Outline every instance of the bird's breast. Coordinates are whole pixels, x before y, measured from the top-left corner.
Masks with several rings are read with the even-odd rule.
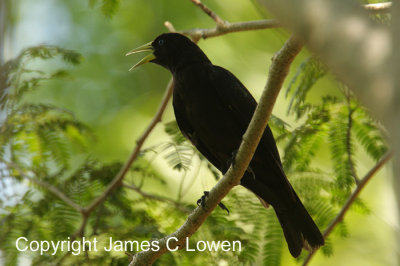
[[[241,139],[245,129],[240,128],[232,113],[232,107],[226,104],[222,101],[218,92],[218,87],[207,79],[206,75],[175,81],[174,96],[173,102],[175,113],[179,112],[181,116],[176,115],[178,125],[182,128],[188,127],[183,124],[189,124],[193,132],[186,132],[188,136],[195,136],[198,140],[190,139],[194,144],[199,141],[211,149],[221,157],[231,156],[233,152],[239,147]]]

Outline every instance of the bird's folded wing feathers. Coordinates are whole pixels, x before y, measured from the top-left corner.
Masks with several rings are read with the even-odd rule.
[[[212,66],[212,74],[211,78],[215,80],[211,84],[229,84],[229,86],[219,86],[216,90],[220,98],[220,100],[224,106],[228,106],[231,110],[237,121],[243,129],[243,134],[248,126],[255,110],[257,106],[257,102],[243,84],[229,71],[219,66]],[[260,145],[263,145],[266,150],[270,151],[281,168],[282,166],[280,158],[273,135],[268,125],[263,133],[263,137],[260,142]],[[226,80],[230,80],[230,82],[226,82]],[[236,84],[233,87],[232,84]]]
[[[194,130],[190,120],[186,116],[184,111],[178,108],[186,105],[178,103],[181,100],[177,94],[174,98],[174,102],[176,102],[174,110],[175,114],[176,120],[181,122],[177,124],[185,138],[190,140],[195,147],[206,157],[211,164],[220,169],[221,163],[213,154],[207,147],[200,138],[199,138]]]

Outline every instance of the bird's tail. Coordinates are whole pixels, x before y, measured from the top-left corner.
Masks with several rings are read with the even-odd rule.
[[[281,212],[279,210],[275,209],[277,216],[283,230],[286,241],[288,244],[289,250],[293,257],[297,257],[299,256],[303,248],[314,250],[325,244],[324,243],[324,239],[320,231],[307,211],[295,192],[293,191],[295,198],[295,203],[293,207],[288,210]]]

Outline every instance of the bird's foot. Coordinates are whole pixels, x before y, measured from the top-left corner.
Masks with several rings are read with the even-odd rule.
[[[204,191],[204,193],[201,197],[201,198],[196,201],[198,202],[196,202],[198,206],[201,205],[203,209],[204,207],[205,209],[205,200],[208,195],[209,195],[209,191]]]
[[[201,197],[201,198],[197,200],[197,205],[199,206],[200,204],[202,208],[205,208],[205,200],[208,195],[209,195],[209,191],[204,191],[204,195],[202,196]],[[221,209],[226,210],[229,216],[230,212],[229,210],[221,201],[218,205]]]
[[[222,210],[226,210],[229,216],[230,212],[229,210],[221,201],[218,205]]]

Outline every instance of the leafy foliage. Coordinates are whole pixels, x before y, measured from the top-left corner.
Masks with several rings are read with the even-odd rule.
[[[100,7],[101,5],[101,10],[104,16],[110,19],[113,17],[117,10],[119,6],[120,2],[119,0],[101,0]],[[92,8],[96,6],[98,4],[99,0],[89,0],[89,4]]]
[[[301,117],[311,106],[311,105],[305,103],[307,94],[314,84],[321,78],[326,74],[326,71],[321,63],[313,57],[310,57],[302,63],[299,67],[295,75],[291,81],[286,92],[286,96],[293,91],[293,95],[296,97],[291,97],[288,109],[288,113],[295,111],[297,118]],[[296,85],[295,89],[293,87]]]
[[[391,15],[388,11],[388,13],[384,13],[370,14],[369,16],[371,20],[378,24],[386,25],[387,26],[391,26]]]
[[[321,228],[325,228],[335,216],[340,206],[342,206],[359,180],[356,157],[359,153],[363,152],[376,161],[380,159],[387,150],[387,143],[382,134],[382,130],[378,122],[373,120],[363,107],[359,104],[349,89],[341,85],[337,85],[341,96],[327,94],[321,98],[322,102],[318,104],[306,102],[306,96],[316,82],[326,73],[320,63],[316,63],[314,59],[306,59],[299,69],[309,69],[303,74],[297,73],[290,84],[286,95],[291,97],[288,112],[294,112],[300,125],[289,133],[283,135],[286,142],[283,159],[284,167],[292,178],[291,182],[302,197],[306,206],[310,213],[315,215],[315,221]],[[316,158],[317,151],[322,149],[329,146],[332,165],[331,171],[317,168],[312,163]],[[344,237],[348,236],[345,222],[341,222],[334,233]],[[325,245],[322,249],[323,254],[330,256],[333,251],[333,244],[328,238]],[[363,213],[368,213],[368,207],[361,199],[357,199],[355,205]],[[290,89],[296,82],[300,83],[295,90]],[[301,179],[301,186],[297,180],[299,175]],[[324,193],[318,193],[322,189]]]
[[[264,238],[265,243],[263,249],[263,265],[281,265],[281,259],[284,240],[282,230],[280,225],[275,214],[272,209],[269,209],[266,221],[266,228]]]
[[[47,60],[59,57],[65,62],[75,65],[79,64],[84,58],[78,53],[74,51],[54,46],[40,45],[24,49],[15,59],[13,59],[8,61],[1,66],[0,67],[0,109],[7,111],[12,111],[17,107],[16,103],[20,101],[23,94],[29,91],[36,89],[40,82],[45,80],[64,77],[67,73],[65,70],[61,69],[49,74],[42,71],[26,68],[30,64],[36,59]]]

